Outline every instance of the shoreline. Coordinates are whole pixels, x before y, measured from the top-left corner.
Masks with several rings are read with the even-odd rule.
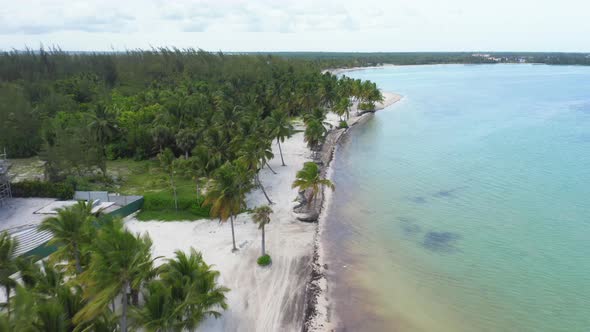
[[[380,64],[382,65],[371,66],[367,66],[363,67],[361,66],[346,68],[331,68],[323,70],[322,73],[324,73],[328,72],[334,75],[338,75],[350,72],[368,69],[376,69],[394,67],[398,66],[400,65],[388,64]]]
[[[125,218],[125,227],[136,233],[148,233],[153,241],[153,255],[171,258],[176,250],[188,251],[192,246],[203,255],[204,260],[220,273],[218,283],[231,289],[227,296],[228,308],[219,319],[205,318],[198,331],[325,331],[332,317],[326,296],[328,287],[322,266],[321,225],[329,209],[331,193],[322,191],[318,198],[319,212],[317,222],[303,222],[297,219],[301,214],[296,213],[298,190],[290,187],[296,175],[305,162],[323,160],[321,167],[322,175],[331,178],[330,164],[341,137],[353,126],[368,118],[367,113],[357,115],[356,107],[352,107],[348,129],[338,129],[339,117],[329,112],[326,120],[335,126],[328,133],[321,153],[314,153],[308,149],[303,137],[303,132],[298,132],[281,144],[286,165],[282,167],[277,144],[272,146],[275,157],[268,162],[277,174],[266,167],[260,171],[260,179],[273,202],[272,207],[271,223],[266,227],[266,248],[272,259],[272,267],[263,269],[255,263],[260,254],[261,235],[257,225],[252,222],[250,214],[244,213],[237,216],[234,223],[238,252],[231,253],[231,235],[229,222],[223,223],[208,219],[191,221],[140,221],[131,216]],[[268,203],[260,189],[256,189],[247,195],[247,206],[251,208]],[[375,106],[377,111],[387,107],[402,99],[400,95],[383,91],[384,101]],[[293,123],[298,130],[303,129],[303,123]],[[165,261],[161,258],[156,264]]]
[[[325,225],[332,201],[332,191],[322,189],[320,209],[314,241],[311,272],[306,289],[306,306],[303,329],[304,332],[334,331],[337,326],[338,319],[333,310],[328,281],[326,277],[327,265],[325,259],[325,249],[322,243],[322,235],[325,230]],[[368,119],[368,115],[384,109],[400,101],[404,97],[394,92],[382,92],[385,100],[376,106],[374,111],[361,113],[351,117],[348,121],[349,127],[344,129],[333,129],[328,133],[324,146],[318,159],[321,163],[321,173],[325,177],[333,181],[333,161],[339,148],[342,137],[349,134],[349,130],[357,124],[362,123]],[[355,110],[350,114],[358,114],[355,106]]]

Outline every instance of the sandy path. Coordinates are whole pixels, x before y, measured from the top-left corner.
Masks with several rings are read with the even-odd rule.
[[[191,222],[140,222],[130,217],[126,222],[126,226],[133,231],[150,234],[154,244],[154,255],[171,257],[175,250],[188,250],[193,247],[202,253],[206,262],[214,265],[221,274],[220,283],[232,290],[227,295],[229,308],[220,319],[207,319],[198,331],[300,331],[302,326],[305,288],[308,277],[315,233],[317,224],[308,224],[297,221],[292,210],[298,192],[290,187],[296,173],[309,158],[309,151],[303,141],[303,133],[298,133],[282,144],[284,158],[287,166],[282,167],[277,144],[273,144],[274,159],[268,163],[278,174],[272,174],[268,167],[261,171],[261,180],[274,203],[272,207],[274,211],[271,222],[266,229],[266,247],[273,260],[271,268],[261,268],[255,263],[261,252],[261,233],[248,214],[239,215],[235,223],[236,243],[240,250],[236,253],[231,253],[231,233],[229,223],[220,224],[216,221],[206,220]],[[249,194],[247,201],[250,208],[267,202],[260,189]]]

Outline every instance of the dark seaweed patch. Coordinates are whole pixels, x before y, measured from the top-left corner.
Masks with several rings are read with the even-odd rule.
[[[425,197],[421,196],[416,196],[412,197],[409,197],[409,200],[415,203],[419,204],[423,204],[427,203],[427,201]]]
[[[465,187],[457,187],[455,188],[454,188],[446,190],[441,190],[436,192],[431,195],[435,197],[446,198],[451,198],[456,197],[456,193],[461,190],[467,188]]]
[[[432,232],[432,231],[425,234],[422,246],[427,249],[434,252],[445,253],[451,253],[457,251],[457,248],[455,247],[456,241],[462,237],[460,235],[455,233],[449,232]]]
[[[413,235],[421,232],[422,230],[421,226],[416,224],[408,223],[402,223],[401,225],[403,232],[407,235]]]
[[[397,217],[400,226],[405,235],[410,236],[420,233],[422,229],[420,225],[416,224],[415,219],[406,217]]]

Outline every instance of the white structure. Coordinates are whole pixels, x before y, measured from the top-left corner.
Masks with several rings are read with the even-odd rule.
[[[0,153],[0,206],[5,205],[7,200],[12,197],[11,189],[10,184],[10,179],[8,173],[8,171],[11,165],[7,158],[6,151],[5,149],[1,155]]]

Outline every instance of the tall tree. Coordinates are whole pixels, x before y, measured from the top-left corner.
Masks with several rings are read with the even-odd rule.
[[[5,305],[7,314],[9,319],[11,310],[10,303],[11,292],[17,285],[16,281],[13,277],[14,273],[16,272],[18,267],[16,262],[15,253],[17,245],[17,241],[10,236],[5,230],[0,235],[0,285],[5,289],[6,301]]]
[[[176,144],[184,153],[185,159],[188,159],[189,153],[195,146],[197,142],[197,136],[195,132],[189,129],[182,129],[175,135]]]
[[[248,169],[253,172],[256,185],[261,189],[269,204],[273,204],[266,191],[259,177],[259,173],[263,165],[267,164],[267,160],[272,159],[274,156],[271,150],[269,142],[265,141],[264,138],[255,138],[253,137],[248,139],[241,148],[238,161],[243,163]]]
[[[296,173],[296,180],[292,183],[292,188],[299,188],[299,190],[304,191],[309,190],[309,194],[307,200],[308,206],[312,202],[322,187],[327,187],[333,190],[335,189],[334,184],[328,179],[322,178],[317,164],[313,162],[306,162],[301,170]]]
[[[262,241],[261,245],[262,251],[262,256],[266,255],[265,248],[265,225],[271,222],[270,216],[274,211],[267,205],[263,205],[258,207],[254,209],[252,217],[254,222],[259,225],[259,229],[261,230],[262,236]]]
[[[176,158],[171,150],[168,148],[158,154],[158,158],[161,166],[168,175],[169,179],[170,188],[172,189],[175,206],[175,210],[178,211],[178,204],[177,189],[175,181],[175,177],[176,168],[177,164],[174,162]]]
[[[49,243],[55,245],[60,245],[59,249],[52,257],[58,261],[63,260],[74,263],[75,269],[78,274],[83,273],[83,260],[86,264],[87,259],[85,259],[83,251],[91,242],[94,226],[92,223],[97,219],[92,212],[93,205],[92,202],[79,201],[76,205],[69,207],[57,210],[57,216],[48,218],[43,221],[39,228],[52,233],[53,237]]]
[[[294,132],[294,128],[290,121],[287,113],[278,109],[273,111],[267,119],[267,126],[270,132],[271,137],[275,138],[278,145],[281,158],[282,166],[285,166],[285,164],[282,152],[281,143],[285,141],[285,139],[290,138]]]
[[[144,294],[145,304],[142,308],[133,309],[132,313],[135,320],[134,324],[149,331],[194,331],[207,316],[218,318],[221,314],[218,309],[226,310],[227,306],[225,294],[230,290],[217,284],[218,273],[203,261],[202,255],[191,248],[189,255],[177,250],[174,259],[170,259],[159,268],[161,279],[150,282]]]
[[[245,197],[251,186],[250,181],[251,177],[251,173],[246,167],[241,167],[240,163],[231,163],[227,162],[216,171],[212,180],[209,185],[203,205],[210,206],[210,215],[215,218],[219,218],[222,221],[230,220],[232,236],[232,252],[237,250],[235,241],[234,222],[234,218],[245,206]]]
[[[119,295],[121,299],[121,310],[119,320],[119,330],[124,332],[128,330],[129,293],[140,288],[143,284],[154,276],[153,259],[151,255],[152,242],[148,236],[135,235],[124,229],[122,220],[110,220],[103,223],[96,238],[93,242],[91,260],[88,268],[81,276],[81,280],[88,286],[85,290],[85,297],[88,301],[87,305],[75,315],[74,322],[78,323],[87,322],[100,316],[107,308],[109,303]]]

